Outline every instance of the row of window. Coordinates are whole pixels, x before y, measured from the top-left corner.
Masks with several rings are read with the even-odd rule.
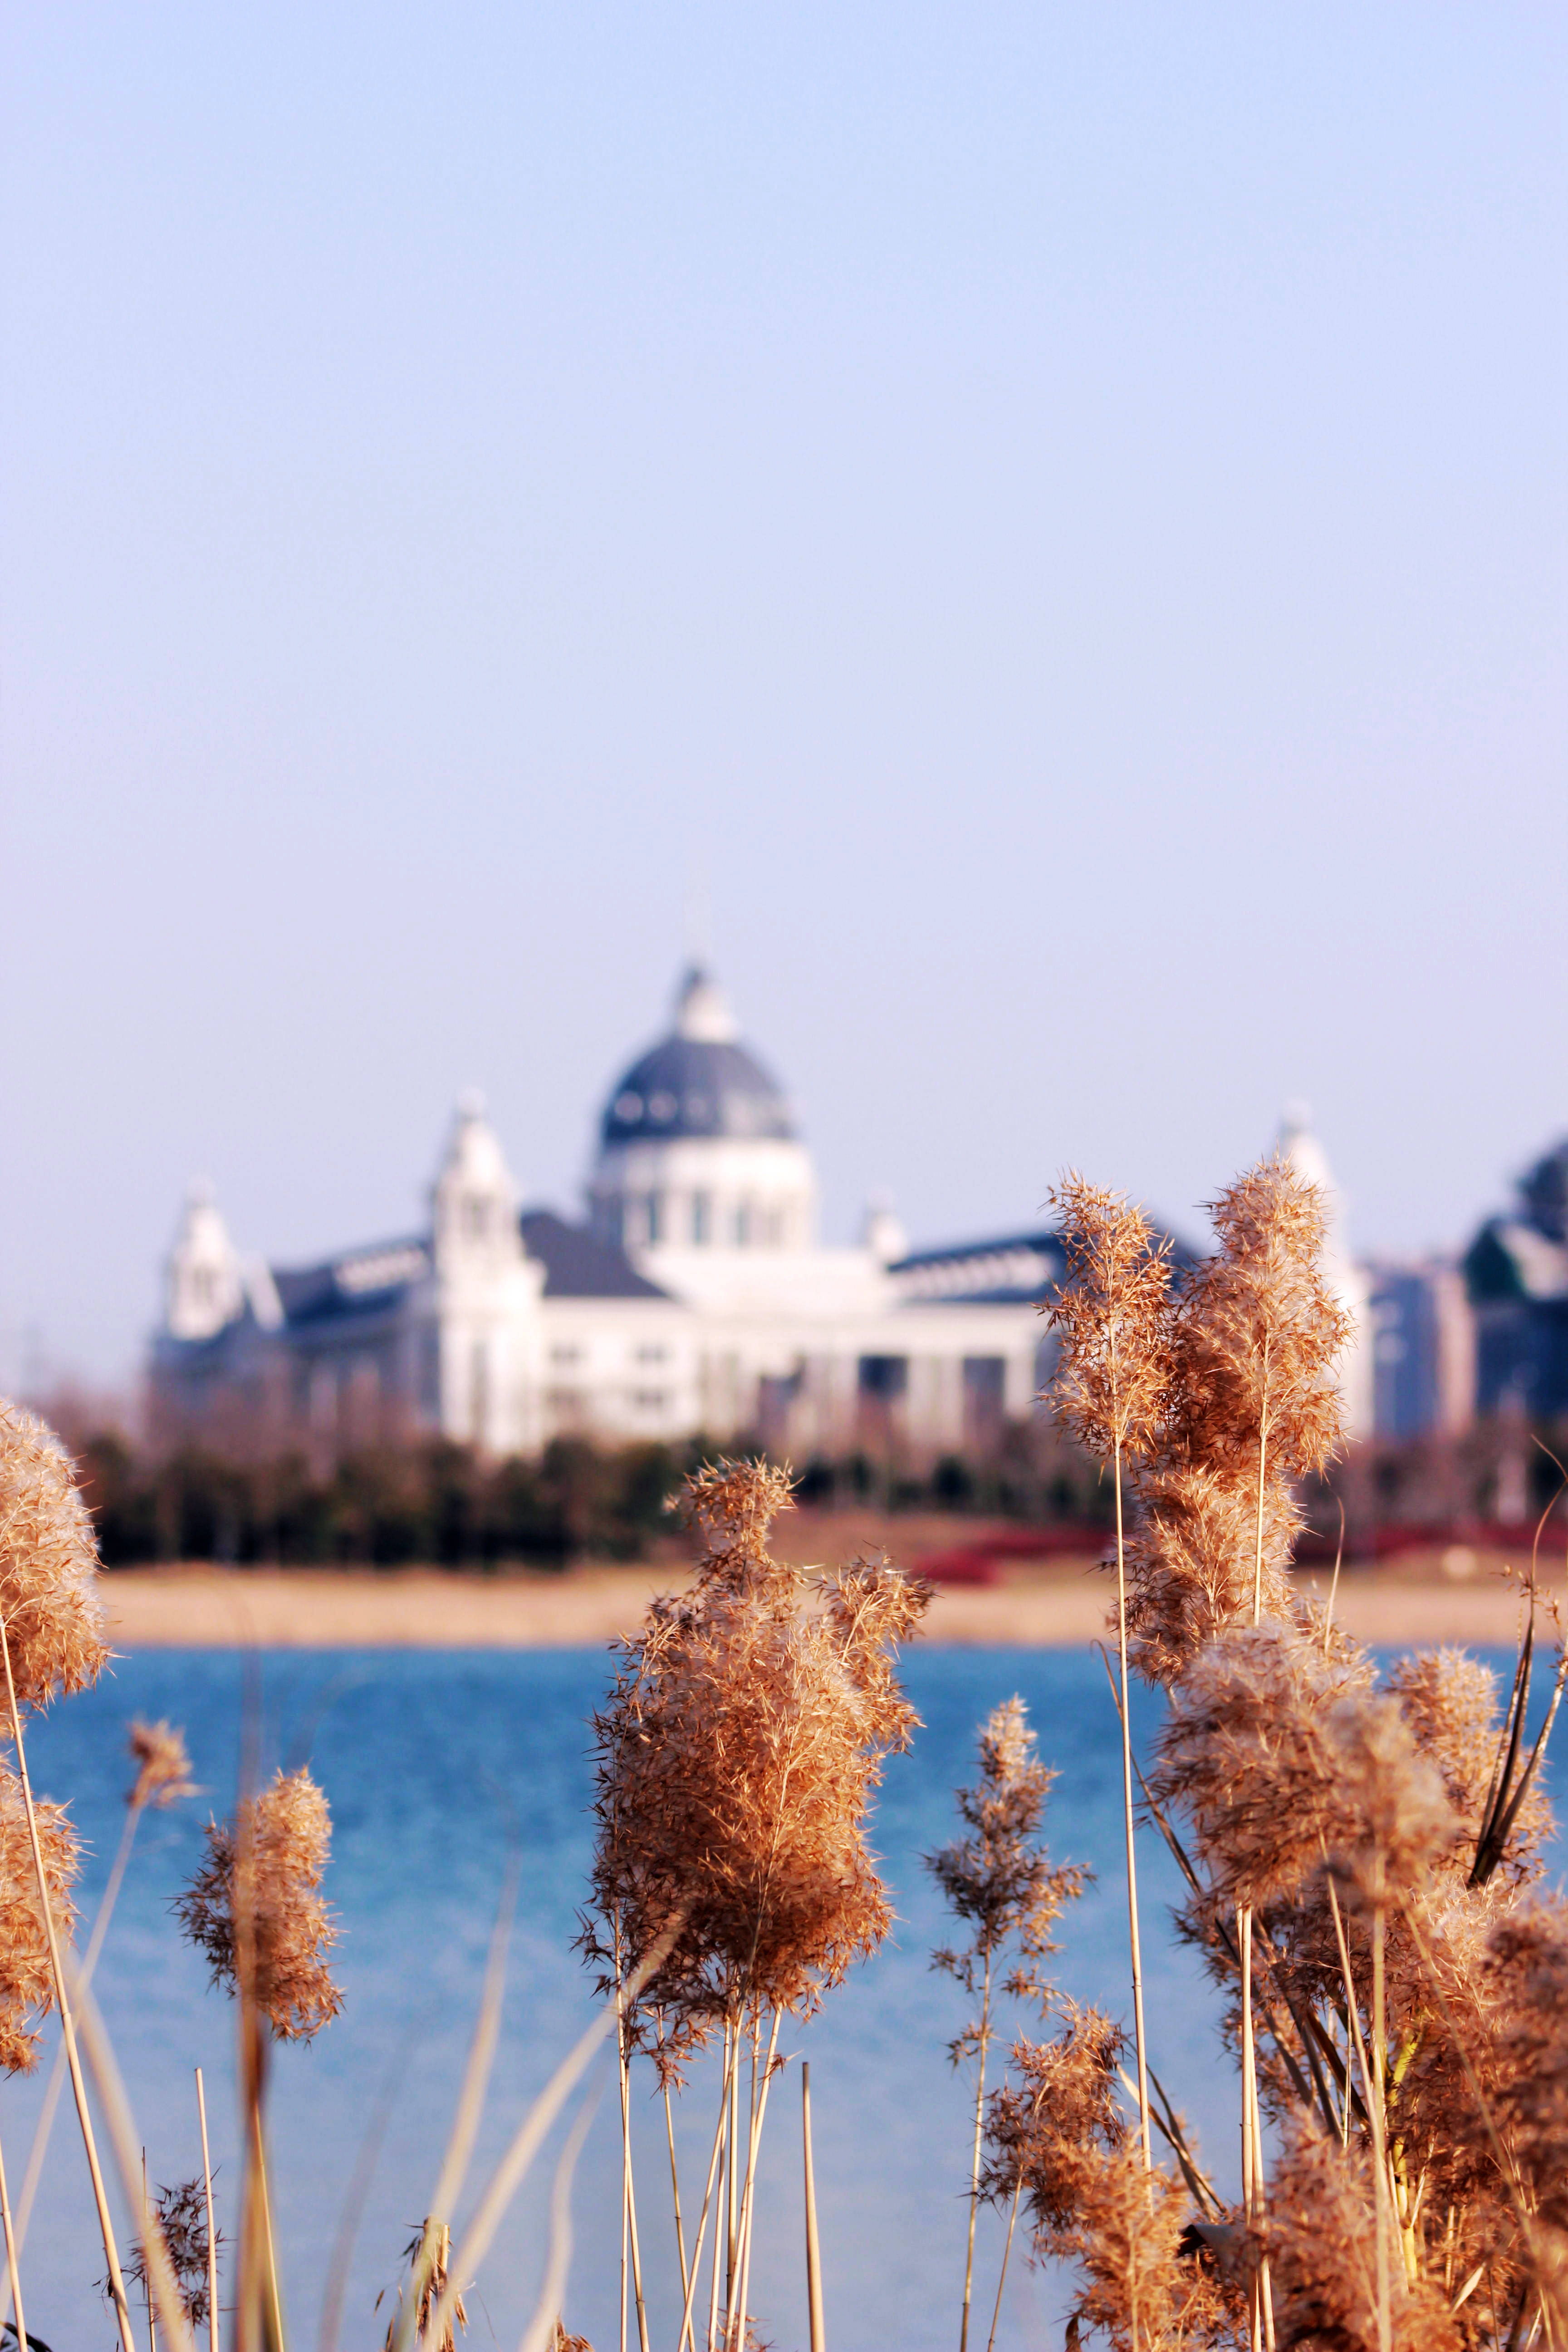
[[[790,1245],[792,1219],[787,1207],[750,1199],[725,1203],[705,1190],[686,1192],[657,1191],[631,1195],[613,1207],[610,1219],[617,1240],[629,1246],[670,1244],[776,1248]]]
[[[552,1346],[549,1358],[552,1366],[563,1368],[580,1365],[585,1360],[588,1351],[583,1345],[576,1343],[558,1343]],[[662,1344],[640,1344],[631,1351],[633,1360],[640,1365],[661,1365],[668,1361],[670,1349]]]

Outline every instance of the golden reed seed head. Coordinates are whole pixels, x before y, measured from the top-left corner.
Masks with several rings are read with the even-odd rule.
[[[0,1604],[18,1704],[24,1710],[43,1707],[57,1694],[71,1695],[95,1682],[108,1660],[94,1534],[68,1459],[52,1433],[34,1416],[0,1400]],[[0,1675],[0,1717],[5,1711],[4,1677]]]
[[[10,1766],[0,1761],[0,2067],[9,2073],[29,2072],[37,2061],[38,2023],[55,2005],[53,1979],[20,1779]],[[68,1939],[77,1916],[69,1893],[79,1874],[79,1848],[75,1830],[62,1806],[40,1800],[34,1805],[52,1913],[61,1939]]]
[[[180,1801],[196,1794],[183,1733],[163,1719],[153,1725],[137,1717],[129,1726],[127,1750],[138,1768],[136,1778],[126,1796],[126,1804],[135,1811],[150,1805],[163,1810]]]
[[[234,1828],[209,1823],[206,1859],[174,1906],[184,1934],[207,1959],[214,1983],[247,1993],[279,2039],[309,2040],[342,2009],[342,1997],[331,1976],[326,1958],[339,1939],[338,1927],[320,1891],[330,1853],[331,1822],[327,1800],[305,1767],[289,1775],[279,1771],[260,1796],[242,1801]]]
[[[1268,2256],[1277,2338],[1281,2347],[1335,2347],[1337,2352],[1379,2352],[1375,2249],[1377,2226],[1370,2154],[1357,2144],[1347,2149],[1294,2115],[1286,2126],[1270,2188],[1268,2218],[1261,2233]],[[1473,2341],[1451,2309],[1452,2288],[1445,2294],[1441,2276],[1412,2279],[1397,2256],[1391,2263],[1391,2352],[1458,2352]]]
[[[1157,1799],[1187,1818],[1215,1895],[1225,1903],[1264,1906],[1291,1900],[1327,1861],[1350,1893],[1384,1902],[1423,1885],[1440,1854],[1453,1848],[1458,1830],[1437,1770],[1420,1752],[1395,1698],[1371,1692],[1369,1662],[1336,1663],[1290,1626],[1270,1624],[1235,1632],[1203,1652],[1173,1690],[1152,1782]]]
[[[1188,1276],[1178,1308],[1176,1381],[1184,1446],[1192,1458],[1256,1468],[1260,1442],[1286,1479],[1324,1468],[1342,1442],[1343,1406],[1337,1365],[1354,1327],[1329,1289],[1321,1269],[1328,1207],[1321,1192],[1277,1155],[1247,1171],[1208,1205],[1220,1247]]]
[[[1183,2182],[1160,2168],[1149,2174],[1129,2132],[1117,2096],[1117,2070],[1126,2047],[1122,2031],[1100,2012],[1063,2000],[1064,2025],[1043,2044],[1022,2037],[1013,2045],[1006,2079],[987,2103],[981,2196],[1005,2209],[1017,2194],[1037,2260],[1056,2259],[1075,2265],[1079,2276],[1068,2341],[1082,2327],[1099,2331],[1124,2352],[1229,2341],[1226,2295],[1207,2269],[1190,2259],[1183,2244],[1189,2210]]]
[[[955,1791],[957,1810],[970,1834],[923,1858],[951,1908],[972,1930],[971,1945],[964,1953],[939,1950],[932,1962],[973,1990],[974,1969],[1013,1937],[1025,1958],[1037,1958],[1055,1949],[1049,1933],[1066,1904],[1080,1893],[1086,1874],[1075,1866],[1052,1867],[1044,1848],[1036,1842],[1048,1792],[1058,1775],[1039,1762],[1023,1701],[1016,1696],[995,1708],[980,1727],[977,1741],[980,1777],[973,1786]],[[967,2051],[972,2036],[965,2034],[954,2047],[954,2057]]]
[[[1166,1410],[1171,1377],[1172,1310],[1169,1259],[1142,1214],[1121,1195],[1090,1184],[1072,1171],[1049,1194],[1066,1255],[1067,1275],[1047,1310],[1061,1339],[1060,1355],[1049,1392],[1057,1417],[1091,1454],[1108,1458],[1118,1449],[1131,1460],[1154,1444]]]
[[[787,1474],[762,1463],[719,1463],[689,1481],[685,1507],[709,1534],[710,1548],[690,1592],[653,1603],[641,1635],[620,1645],[620,1667],[605,1704],[595,1717],[598,1834],[593,1882],[596,1917],[583,1944],[611,1990],[679,1914],[684,1921],[675,1949],[646,1991],[633,2037],[649,2042],[669,2074],[728,2017],[762,2006],[807,2012],[856,1959],[874,1950],[890,1925],[891,1910],[867,1843],[867,1812],[886,1754],[908,1746],[917,1719],[896,1684],[891,1654],[926,1607],[930,1591],[875,1559],[814,1579],[770,1558],[764,1546],[772,1516],[788,1494]]]

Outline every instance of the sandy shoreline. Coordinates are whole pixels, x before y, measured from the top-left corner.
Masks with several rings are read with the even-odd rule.
[[[565,1575],[510,1574],[491,1577],[417,1570],[388,1571],[237,1570],[200,1567],[113,1572],[103,1579],[113,1646],[120,1651],[260,1645],[267,1648],[523,1648],[597,1645],[637,1627],[651,1594],[686,1580],[679,1564],[582,1568]],[[1042,1570],[1013,1570],[995,1586],[939,1590],[924,1637],[936,1643],[1066,1647],[1091,1642],[1103,1634],[1108,1588],[1086,1563],[1060,1562]],[[1518,1603],[1510,1590],[1490,1575],[1456,1583],[1416,1567],[1400,1572],[1347,1574],[1341,1585],[1337,1613],[1351,1632],[1374,1644],[1511,1644],[1517,1636]]]

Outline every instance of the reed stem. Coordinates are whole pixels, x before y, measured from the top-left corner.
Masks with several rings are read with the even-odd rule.
[[[63,1972],[58,1931],[48,1891],[26,1759],[20,1712],[16,1700],[7,1628],[0,1618],[0,1655],[4,1661],[8,1706],[57,2004],[105,2254],[110,2294],[113,2301],[123,2352],[137,2352],[77,2045],[76,2029]]]
[[[816,2196],[808,2061],[802,2063],[804,2181],[806,2276],[809,2330],[809,2352],[826,2352],[820,2252]]]
[[[992,2323],[985,2352],[994,2352],[1010,2255],[1023,2187],[1023,2171],[1020,2168],[1013,2196],[999,2275]]]
[[[195,2069],[203,2160],[203,2170],[207,2240],[208,2301],[209,2306],[209,2352],[220,2352],[216,2237],[213,2204],[211,2167],[204,2081],[201,2067]]]
[[[742,2214],[742,2252],[740,2270],[740,2306],[736,2318],[736,2352],[743,2352],[754,2214],[755,2174],[783,2012],[775,2009],[759,2093],[754,2101],[749,2139],[746,2175]]]
[[[689,2277],[684,2235],[669,2087],[667,2080],[662,2086],[671,2181],[673,2215],[683,2300],[687,2294]],[[689,2328],[683,2324],[680,2343],[685,2345]]]
[[[645,2302],[637,2216],[629,2117],[629,2060],[623,2029],[619,2063],[624,2160],[625,2224],[630,2249],[632,2275],[640,2352],[650,2352]]]
[[[978,2062],[972,2155],[972,2174],[967,2230],[965,2271],[961,2319],[960,2352],[967,2352],[983,2144],[984,2085],[989,2038],[993,1956],[988,1947],[984,1958],[981,2013],[978,2039]]]
[[[1130,1947],[1138,2089],[1141,2150],[1145,2172],[1152,2174],[1153,2165],[1146,2042],[1135,1848],[1135,1822],[1128,1670],[1125,1553],[1121,1435],[1118,1430],[1113,1445],[1113,1475],[1118,1591],[1118,1642],[1125,1839],[1127,1872]]]
[[[1386,2130],[1384,2105],[1385,2059],[1384,1911],[1381,1901],[1373,1905],[1373,2081],[1370,2110],[1373,2121],[1374,2169],[1376,2190],[1376,2280],[1379,2352],[1390,2352],[1392,2334]]]
[[[3,2220],[9,2289],[13,2309],[17,2352],[27,2352],[27,2341],[19,2276],[17,2242],[14,2228],[4,2163],[3,2147],[0,2147],[0,2220]]]
[[[17,2252],[24,2251],[27,2232],[67,2069],[64,2036],[56,2049],[34,2133],[16,2215]],[[129,1806],[111,1870],[79,1970],[79,1982],[89,1987],[121,1885],[142,1807]]]
[[[697,2233],[693,2247],[682,2319],[681,2340],[692,2336],[692,2307],[699,2276],[710,2213],[713,2207],[715,2183],[721,2156],[729,2094],[727,2066],[728,2041],[726,2037],[726,2068]],[[715,2273],[717,2264],[718,2222],[715,2215]]]

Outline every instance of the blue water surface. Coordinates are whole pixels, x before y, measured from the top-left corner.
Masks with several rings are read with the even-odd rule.
[[[313,2045],[278,2053],[270,2103],[278,2226],[292,2344],[312,2346],[351,2176],[374,2157],[347,2275],[342,2343],[379,2348],[403,2250],[426,2208],[466,2055],[510,1839],[521,1848],[521,1881],[502,2035],[466,2203],[470,2202],[531,2095],[594,2012],[583,1969],[572,1950],[591,1847],[586,1718],[606,1679],[603,1652],[148,1654],[121,1660],[96,1691],[58,1707],[31,1736],[38,1788],[68,1802],[89,1844],[82,1907],[90,1916],[123,1821],[123,1726],[133,1714],[184,1725],[204,1800],[145,1820],[97,1985],[155,2183],[185,2179],[201,2168],[192,2069],[204,2068],[221,2201],[236,2189],[232,2008],[178,1936],[168,1905],[200,1857],[202,1821],[233,1804],[247,1676],[259,1692],[268,1760],[310,1763],[333,1808],[331,1898],[341,1917],[343,2014]],[[1059,1777],[1047,1816],[1051,1852],[1097,1874],[1062,1923],[1056,1974],[1065,1990],[1126,2015],[1128,1974],[1118,1730],[1100,1658],[1091,1653],[928,1648],[906,1660],[906,1685],[925,1723],[911,1754],[889,1761],[875,1832],[900,1918],[887,1947],[780,2048],[810,2060],[828,2332],[836,2352],[956,2346],[972,2083],[949,2066],[945,2046],[965,2020],[963,1995],[928,1963],[948,1929],[921,1856],[954,1834],[952,1790],[972,1776],[974,1727],[993,1704],[1017,1692]],[[1232,2174],[1235,2102],[1213,1993],[1166,1930],[1177,1877],[1155,1836],[1140,1833],[1148,2013],[1152,2060],[1222,2182]],[[28,2326],[61,2352],[111,2352],[91,2208],[68,2095],[58,2121],[25,2262]],[[769,2116],[751,2305],[778,2352],[805,2343],[798,2069],[776,2082]],[[600,2074],[601,2099],[579,2172],[567,2322],[606,2352],[618,2343],[619,2138],[613,2074]],[[517,2199],[470,2297],[471,2341],[511,2352],[528,2321],[542,2270],[552,2147]],[[662,2115],[647,2083],[637,2095],[637,2179],[653,2342],[673,2348],[679,2306]],[[1060,2343],[1061,2282],[1014,2260],[998,2343],[1011,2347]],[[717,2070],[702,2062],[677,2111],[684,2199],[700,2203]],[[14,2194],[25,2161],[44,2067],[31,2080],[0,2083],[0,2130]],[[1001,2226],[984,2217],[978,2288],[988,2328]],[[1139,1744],[1148,1739],[1159,1702],[1134,1693]]]

